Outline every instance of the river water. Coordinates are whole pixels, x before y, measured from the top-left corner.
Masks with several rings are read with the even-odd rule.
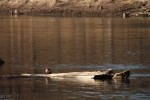
[[[115,72],[122,71],[127,69],[131,69],[131,76],[129,80],[116,80],[96,81],[92,79],[80,78],[82,79],[66,79],[68,78],[60,79],[41,78],[15,79],[10,79],[0,78],[0,100],[150,100],[150,18],[130,18],[126,19],[118,18],[66,18],[40,17],[20,16],[16,17],[12,16],[0,16],[0,58],[6,61],[6,63],[0,67],[0,75],[27,73],[36,74],[40,74],[44,73],[45,68],[51,68],[53,73],[70,72],[74,72],[95,71],[104,70],[108,68],[112,68]]]

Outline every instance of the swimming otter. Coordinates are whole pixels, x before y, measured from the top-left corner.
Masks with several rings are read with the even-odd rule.
[[[52,74],[51,70],[48,68],[45,69],[45,74]]]

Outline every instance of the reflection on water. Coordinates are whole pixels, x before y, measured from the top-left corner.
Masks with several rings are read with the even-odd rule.
[[[95,100],[100,99],[108,100],[109,99],[115,99],[119,100],[123,99],[140,100],[144,98],[144,99],[148,100],[150,96],[149,94],[149,90],[145,90],[142,85],[142,84],[146,86],[144,87],[148,87],[148,84],[144,83],[140,81],[135,80],[129,81],[131,80],[123,81],[113,80],[99,81],[95,81],[96,84],[81,83],[77,81],[68,80],[62,81],[63,80],[39,79],[27,79],[11,80],[6,79],[2,80],[2,78],[0,84],[2,90],[1,91],[1,99],[5,94],[5,98],[11,99],[12,98],[16,100],[41,100],[50,100],[48,99],[56,100],[54,99],[62,100],[66,100],[79,99],[83,100],[88,99],[88,100],[93,99]]]
[[[150,71],[149,67],[150,63],[150,33],[150,28],[149,30],[150,20],[148,19],[131,19],[109,18],[62,18],[40,17],[12,17],[0,16],[0,57],[7,63],[0,67],[0,75],[6,74],[31,73],[43,73],[45,68],[50,67],[53,72],[60,72],[85,71],[102,70],[110,67],[118,71],[126,69],[131,69],[132,74],[129,81],[116,81],[118,80],[102,81],[86,80],[86,78],[70,79],[24,79],[0,79],[0,99],[5,100],[7,99],[12,100],[47,100],[51,99],[58,100],[64,100],[77,99],[81,100],[102,99],[106,100],[110,99],[121,100],[139,100],[143,99],[145,100],[150,98],[150,85],[149,87],[150,82],[149,75]]]
[[[9,68],[9,72],[13,72],[16,73],[12,67],[20,67],[22,66],[27,67],[31,67],[33,73],[37,67],[47,67],[61,65],[76,65],[90,65],[113,64],[131,64],[138,65],[140,64],[149,65],[150,55],[150,46],[149,48],[150,33],[149,35],[150,29],[142,27],[132,28],[131,25],[138,24],[135,20],[129,19],[125,20],[121,19],[115,19],[109,18],[110,19],[93,18],[55,18],[43,17],[45,18],[38,17],[32,18],[34,17],[20,17],[16,18],[12,17],[6,18],[1,18],[1,22],[0,27],[1,33],[0,44],[1,42],[0,48],[3,48],[0,53],[1,57],[10,64],[7,66],[13,66]],[[140,22],[145,22],[145,26],[149,25],[150,21],[145,19],[139,19]]]

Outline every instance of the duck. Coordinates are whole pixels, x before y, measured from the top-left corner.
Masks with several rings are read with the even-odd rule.
[[[52,74],[51,70],[48,68],[45,69],[45,74]]]

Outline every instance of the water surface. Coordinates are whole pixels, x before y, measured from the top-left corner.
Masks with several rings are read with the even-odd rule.
[[[47,79],[43,78],[29,79],[0,79],[0,99],[3,100],[71,100],[92,100],[90,99],[99,100],[106,100],[110,99],[115,100],[149,100],[150,96],[150,61],[150,27],[150,19],[138,18],[134,19],[130,18],[129,19],[115,18],[64,18],[42,17],[18,16],[20,17],[6,16],[0,16],[0,57],[7,63],[0,67],[0,75],[10,74],[31,73],[44,73],[45,68],[51,68],[54,73],[67,72],[72,72],[95,71],[104,70],[108,68],[112,68],[116,72],[121,71],[127,69],[131,69],[132,74],[129,80],[119,81],[121,80],[115,80],[99,81],[91,80],[84,78],[79,80],[73,79]]]

